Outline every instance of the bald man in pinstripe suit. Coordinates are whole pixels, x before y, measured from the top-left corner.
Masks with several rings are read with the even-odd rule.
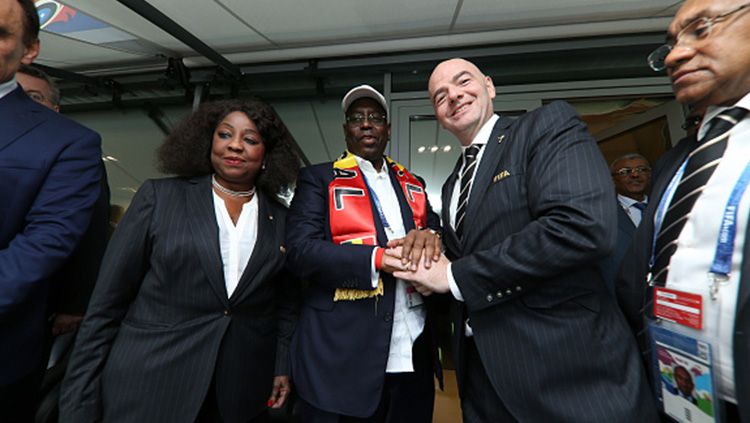
[[[555,102],[513,120],[493,113],[494,83],[471,63],[462,59],[452,59],[437,65],[430,79],[429,90],[438,121],[459,139],[465,152],[442,189],[445,255],[428,269],[421,267],[415,272],[397,272],[396,277],[412,280],[421,292],[451,292],[454,297],[454,346],[464,422],[522,421],[527,422],[646,422],[658,419],[635,344],[621,313],[609,297],[595,263],[612,250],[615,240],[616,214],[612,183],[602,156],[574,110],[564,102]]]

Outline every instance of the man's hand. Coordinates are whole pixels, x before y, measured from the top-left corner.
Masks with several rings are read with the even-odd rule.
[[[74,331],[79,327],[83,319],[83,315],[57,314],[54,318],[52,325],[51,331],[53,336],[57,336],[66,333]]]
[[[429,269],[433,263],[439,260],[442,249],[442,242],[439,236],[435,231],[428,229],[420,230],[412,229],[405,237],[389,241],[387,245],[390,249],[401,246],[401,260],[404,265],[408,265],[412,271],[416,271],[422,257],[428,258],[424,261],[424,267]]]
[[[274,378],[273,389],[270,397],[268,401],[267,405],[272,408],[277,409],[282,407],[288,397],[291,390],[291,384],[289,376],[275,376]]]
[[[401,252],[400,247],[396,249],[388,249],[384,252],[380,271],[392,274],[396,271],[404,271],[409,270],[408,264],[404,264],[401,259]]]
[[[410,282],[421,295],[429,295],[429,293],[444,293],[450,290],[447,273],[447,267],[450,262],[445,255],[441,254],[436,262],[428,268],[426,265],[420,266],[414,271],[410,271],[398,270],[393,273],[394,277]],[[395,252],[389,253],[393,250],[388,249],[386,254],[395,254]]]

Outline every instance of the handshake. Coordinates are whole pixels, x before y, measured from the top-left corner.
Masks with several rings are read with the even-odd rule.
[[[442,252],[442,242],[438,234],[431,230],[415,230],[410,231],[405,237],[389,241],[382,260],[381,271],[391,273],[395,277],[411,283],[420,294],[426,296],[436,293],[444,293],[450,290],[448,279],[448,266],[450,262]]]

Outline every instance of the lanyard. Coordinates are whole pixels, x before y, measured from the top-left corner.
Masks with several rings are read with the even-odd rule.
[[[722,221],[717,242],[716,249],[710,273],[726,280],[728,279],[731,268],[731,261],[734,250],[734,243],[736,235],[736,224],[739,205],[740,201],[750,182],[750,163],[749,161],[734,187],[722,215]]]
[[[381,204],[377,195],[374,190],[370,186],[366,177],[363,177],[364,180],[369,192],[371,198],[372,198],[378,212],[381,221],[383,225],[385,230],[389,231],[393,231],[382,209]],[[389,181],[390,184],[390,178]]]

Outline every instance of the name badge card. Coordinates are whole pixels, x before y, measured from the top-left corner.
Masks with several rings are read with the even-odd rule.
[[[664,412],[678,422],[705,423],[722,422],[716,402],[714,376],[712,365],[712,349],[708,342],[675,332],[651,322],[649,327],[652,343],[653,366],[654,378],[657,384],[655,392]]]
[[[693,294],[666,288],[658,287],[654,289],[654,307],[653,311],[655,316],[661,319],[699,330],[703,328],[703,311],[702,296],[698,294]]]

